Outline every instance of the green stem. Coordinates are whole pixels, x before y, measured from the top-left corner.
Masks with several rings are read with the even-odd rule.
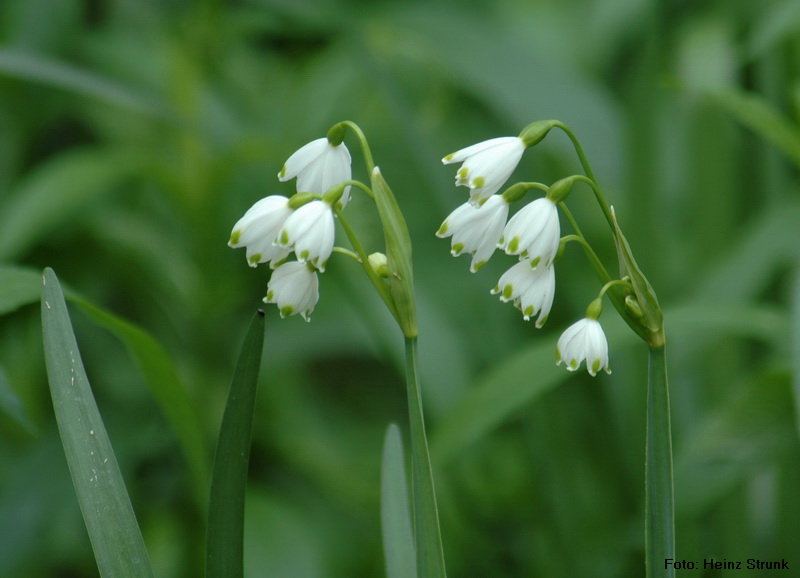
[[[357,138],[361,147],[368,174],[372,174],[375,166],[371,152],[366,138],[360,127],[352,121],[347,120],[339,123],[351,129]]]
[[[672,453],[669,399],[666,360],[666,345],[649,348],[649,367],[647,405],[646,462],[646,509],[645,513],[646,565],[646,578],[674,577],[675,573],[673,567],[664,562],[675,558]]]
[[[419,578],[444,578],[446,575],[432,472],[423,416],[422,401],[419,386],[417,367],[417,338],[405,338],[406,364],[406,376],[412,461],[412,484],[414,524],[418,574]]]
[[[594,179],[587,176],[579,175],[575,175],[573,178],[577,181],[584,182],[590,186],[598,203],[602,210],[606,219],[613,229],[613,219],[610,208],[599,186]],[[588,164],[584,168],[585,171],[590,171]]]

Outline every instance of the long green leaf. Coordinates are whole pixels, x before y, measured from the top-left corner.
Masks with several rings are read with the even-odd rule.
[[[83,309],[90,319],[116,336],[126,347],[143,374],[143,378],[177,436],[190,468],[192,487],[197,504],[204,508],[207,498],[207,487],[209,476],[209,452],[204,442],[205,438],[199,417],[194,409],[194,405],[179,377],[175,365],[159,343],[148,333],[139,327],[83,299],[67,287],[64,291],[68,299]],[[40,292],[41,274],[26,268],[0,265],[0,315],[37,300]]]
[[[243,573],[244,504],[258,379],[264,341],[264,313],[260,309],[254,316],[242,347],[236,369],[233,376],[221,426],[214,465],[209,506],[207,543],[206,576],[210,578],[240,578]]]
[[[44,272],[41,304],[45,358],[55,414],[71,475],[101,575],[105,577],[153,577],[148,556],[115,456],[93,396],[81,359],[62,292],[55,273],[47,268]]]
[[[416,578],[416,572],[414,542],[409,506],[402,442],[399,427],[395,424],[390,424],[385,434],[381,474],[381,512],[382,532],[387,578]]]

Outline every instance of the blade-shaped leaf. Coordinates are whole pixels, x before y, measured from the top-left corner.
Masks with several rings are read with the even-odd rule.
[[[390,424],[387,429],[384,441],[381,475],[381,517],[383,544],[387,575],[387,578],[416,578],[416,560],[410,512],[402,443],[400,431],[396,424]]]
[[[206,577],[211,578],[235,578],[243,576],[243,556],[244,504],[258,379],[264,340],[264,313],[260,309],[254,317],[244,341],[233,377],[221,425],[212,478],[208,522]]]
[[[45,359],[54,409],[72,479],[101,575],[111,577],[153,577],[148,556],[114,453],[96,404],[82,363],[62,292],[55,273],[47,268],[44,272],[41,305]]]

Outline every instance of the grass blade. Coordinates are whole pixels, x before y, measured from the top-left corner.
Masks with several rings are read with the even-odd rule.
[[[244,341],[233,377],[220,431],[212,478],[208,522],[206,570],[206,576],[210,578],[237,578],[243,576],[244,505],[256,393],[264,340],[264,313],[260,309],[253,319]]]
[[[82,363],[62,292],[55,273],[47,268],[44,272],[41,304],[45,358],[55,414],[70,472],[101,576],[116,577],[153,577],[148,555],[116,460],[97,407]]]
[[[381,475],[381,514],[383,545],[386,565],[387,578],[416,578],[416,558],[413,541],[412,523],[410,513],[402,444],[400,430],[396,424],[390,424],[387,429],[384,441]]]

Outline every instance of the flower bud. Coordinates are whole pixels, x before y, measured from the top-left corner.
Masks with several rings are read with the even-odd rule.
[[[389,274],[386,255],[379,252],[375,252],[368,256],[368,262],[373,271],[381,278],[388,278]]]
[[[543,120],[541,121],[535,121],[524,128],[520,134],[519,137],[523,142],[526,148],[533,146],[540,142],[559,121],[553,120]]]

